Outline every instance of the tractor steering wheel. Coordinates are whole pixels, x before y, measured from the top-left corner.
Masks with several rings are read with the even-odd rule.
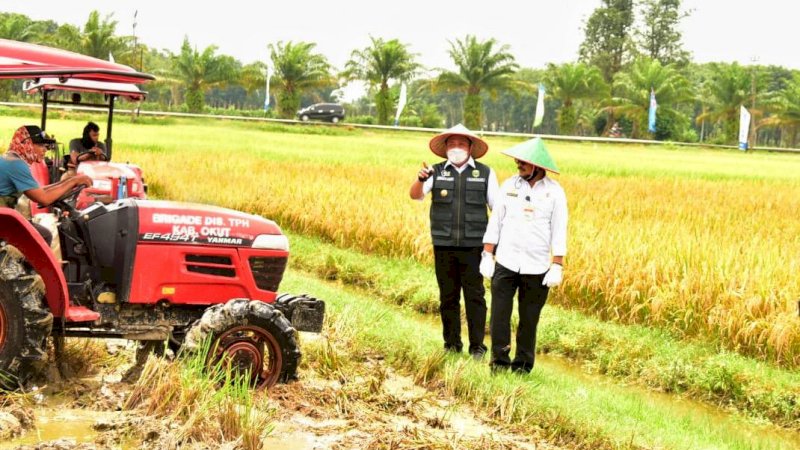
[[[68,212],[70,217],[77,217],[80,213],[74,206],[76,202],[77,198],[81,191],[87,187],[84,185],[79,185],[70,191],[66,193],[52,203],[51,206],[55,206],[63,210]]]
[[[87,159],[82,161],[80,158],[84,155],[91,155],[98,160],[103,161],[108,161],[108,158],[106,154],[102,152],[98,157],[93,150],[87,150],[79,153],[76,159],[78,163],[87,161],[92,159]]]

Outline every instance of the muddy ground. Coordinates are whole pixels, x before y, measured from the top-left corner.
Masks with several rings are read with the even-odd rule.
[[[269,421],[260,439],[260,448],[277,449],[549,449],[556,448],[535,436],[527,436],[507,426],[486,418],[487,414],[460,403],[434,386],[423,387],[415,384],[412,378],[396,372],[384,362],[380,355],[372,355],[350,362],[346,374],[315,363],[313,351],[301,367],[299,381],[276,386],[269,392],[257,396],[259,409],[268,411]],[[74,367],[67,369],[68,378],[60,377],[55,364],[24,394],[0,394],[0,449],[29,449],[46,450],[101,449],[244,448],[243,442],[232,441],[213,445],[206,442],[175,442],[173,432],[178,426],[172,419],[147,416],[143,408],[125,409],[126,401],[135,385],[122,379],[134,360],[134,348],[123,341],[107,342],[74,340],[68,346]]]

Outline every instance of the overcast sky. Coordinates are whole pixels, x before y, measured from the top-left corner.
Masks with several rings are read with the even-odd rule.
[[[447,53],[449,41],[470,33],[482,38],[493,37],[503,44],[508,44],[521,66],[539,68],[550,62],[559,63],[574,60],[583,37],[583,24],[601,0],[482,0],[403,0],[399,1],[333,0],[324,1],[310,0],[248,2],[235,0],[198,2],[190,6],[188,2],[141,0],[86,1],[40,0],[33,2],[1,0],[1,10],[23,13],[35,19],[48,19],[82,26],[91,10],[97,9],[103,15],[113,13],[120,33],[131,33],[134,11],[138,11],[136,34],[149,46],[177,51],[185,34],[199,49],[215,43],[221,53],[232,55],[244,63],[267,59],[266,44],[284,40],[316,42],[319,50],[338,68],[342,67],[353,49],[367,47],[370,37],[398,38],[418,54],[420,62],[430,68],[452,66]],[[799,2],[788,0],[683,0],[683,9],[692,10],[691,16],[683,21],[684,43],[696,61],[738,61],[748,65],[754,57],[761,64],[774,64],[800,69],[800,54],[796,48]]]

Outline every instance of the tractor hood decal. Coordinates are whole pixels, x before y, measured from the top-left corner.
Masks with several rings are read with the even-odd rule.
[[[139,221],[139,240],[154,243],[159,242],[180,243],[200,245],[215,245],[243,247],[250,247],[258,235],[278,235],[282,234],[280,229],[274,222],[261,217],[223,208],[205,205],[164,201],[138,201]]]

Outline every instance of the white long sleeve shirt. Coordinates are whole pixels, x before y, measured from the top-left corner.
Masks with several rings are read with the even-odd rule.
[[[557,182],[546,176],[532,186],[517,175],[502,183],[496,204],[490,217],[483,243],[496,244],[496,262],[513,271],[522,274],[541,274],[547,271],[551,262],[551,256],[566,256],[566,247],[568,212],[565,193]]]
[[[487,204],[490,210],[493,210],[496,199],[498,195],[498,183],[497,176],[494,170],[490,166],[487,188]],[[445,169],[451,168],[457,171],[459,174],[468,168],[476,168],[474,158],[469,157],[468,161],[460,167],[453,166],[448,160],[445,164]],[[423,196],[417,200],[422,201],[427,194],[432,190],[435,176],[430,176],[423,184]]]

